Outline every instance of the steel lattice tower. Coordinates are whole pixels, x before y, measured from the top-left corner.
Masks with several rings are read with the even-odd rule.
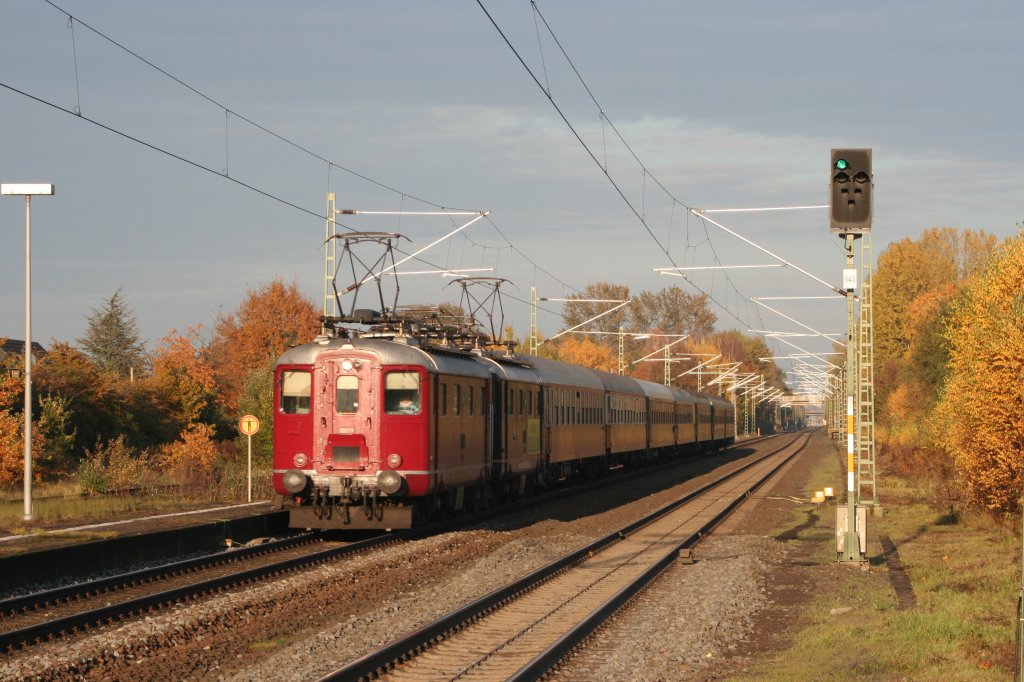
[[[863,505],[877,505],[875,473],[874,402],[872,292],[871,280],[872,262],[871,233],[866,231],[861,238],[861,293],[858,340],[859,361],[858,366],[858,462],[859,500]]]

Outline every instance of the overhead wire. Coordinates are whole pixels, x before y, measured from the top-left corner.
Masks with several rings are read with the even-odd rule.
[[[613,188],[662,252],[674,266],[678,267],[669,250],[664,246],[648,224],[646,219],[626,195],[623,189],[610,172],[599,160],[548,89],[543,86],[537,76],[486,7],[481,0],[476,0],[479,6],[507,46],[537,86],[543,92],[556,112],[591,159],[601,170]],[[534,0],[530,0],[530,4],[538,14],[583,86],[609,125],[645,172],[649,172],[611,121],[569,57],[554,34]],[[690,281],[691,286],[698,290],[736,321],[748,327],[752,325],[737,316],[710,293]],[[675,198],[656,177],[651,178],[670,197]],[[689,208],[684,202],[680,201],[683,206]]]
[[[642,169],[644,188],[642,199],[646,200],[646,181],[648,176],[671,200],[673,204],[678,203],[686,209],[688,213],[694,209],[679,199],[662,183],[650,171],[615,125],[584,79],[537,5],[536,0],[529,0],[535,16],[539,16],[545,27],[593,103],[598,109],[602,123],[602,140],[604,140],[604,122],[608,124],[624,147]],[[716,263],[722,264],[707,229],[706,223],[704,223],[705,232],[710,249]],[[727,273],[723,272],[724,278],[734,290],[738,298],[742,297],[749,302],[749,298],[741,293]],[[669,248],[663,246],[656,237],[655,242],[664,253],[669,254]],[[646,225],[646,212],[642,211],[641,221]],[[760,316],[754,308],[755,317],[760,321]],[[607,175],[607,161],[603,167]],[[653,238],[653,231],[647,229]],[[728,312],[727,307],[719,305]],[[744,322],[733,316],[737,321]]]
[[[406,198],[446,211],[463,211],[468,209],[453,208],[398,189],[331,160],[234,110],[96,28],[76,17],[51,0],[42,1],[65,16],[72,32],[77,104],[74,111],[5,83],[0,82],[0,86],[37,102],[77,117],[100,128],[201,170],[209,172],[265,197],[308,215],[322,219],[324,216],[230,175],[229,119],[234,116],[275,139],[326,164],[329,189],[331,182],[331,169],[336,168],[364,181],[400,196],[403,204]],[[78,63],[74,32],[75,22],[204,100],[223,110],[225,117],[225,169],[220,171],[129,134],[82,114],[80,103],[81,99],[78,83]],[[563,287],[581,293],[579,289],[567,283],[537,263],[513,243],[504,232],[499,229],[493,219],[488,216],[488,221],[505,242],[508,248]],[[433,267],[441,267],[418,256],[417,260]],[[353,227],[334,221],[348,231],[357,231]],[[497,248],[482,245],[471,239],[471,243],[486,249]],[[544,309],[544,312],[557,315],[554,311]]]

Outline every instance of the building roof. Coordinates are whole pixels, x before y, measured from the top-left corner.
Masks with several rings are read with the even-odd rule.
[[[0,337],[0,341],[2,341],[2,346],[0,346],[0,362],[12,357],[24,357],[24,352],[25,344],[24,340]],[[47,354],[47,350],[39,343],[34,341],[32,343],[32,350],[34,358],[39,358]]]

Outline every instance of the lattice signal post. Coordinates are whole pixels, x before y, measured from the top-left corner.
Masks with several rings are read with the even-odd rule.
[[[858,367],[858,446],[857,469],[859,503],[879,511],[880,506],[876,494],[875,471],[875,421],[873,352],[872,259],[871,232],[865,232],[861,239],[861,286],[858,343],[859,362]]]
[[[870,235],[872,219],[872,149],[831,149],[829,197],[830,231],[844,239],[846,253],[843,286],[847,300],[846,379],[847,503],[845,509],[837,508],[837,553],[840,562],[864,563],[866,528],[858,513],[859,489],[857,482],[858,473],[863,476],[858,460],[860,453],[858,442],[861,435],[857,422],[863,414],[863,405],[858,408],[863,395],[860,384],[864,378],[858,366],[858,344],[855,305],[858,272],[855,266],[855,239]],[[862,301],[862,314],[868,314],[869,325],[866,331],[870,334],[870,309],[864,310]],[[871,475],[873,493],[873,461]],[[871,412],[873,432],[873,402]]]

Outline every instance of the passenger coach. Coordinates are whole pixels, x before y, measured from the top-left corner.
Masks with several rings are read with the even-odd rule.
[[[699,449],[720,448],[734,440],[732,404],[721,399],[545,359],[421,344],[416,338],[400,335],[377,337],[367,335],[356,338],[323,337],[285,352],[275,365],[274,488],[290,511],[290,526],[310,528],[405,528],[417,517],[487,505],[493,498],[510,499],[557,480],[603,475],[608,469]]]

